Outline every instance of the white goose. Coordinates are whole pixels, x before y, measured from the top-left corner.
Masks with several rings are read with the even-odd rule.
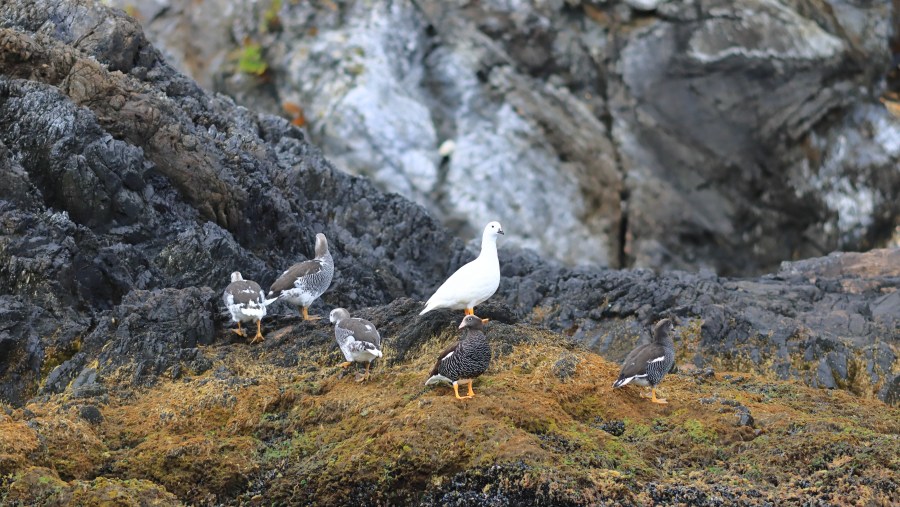
[[[485,227],[482,237],[482,246],[480,254],[477,258],[461,267],[446,280],[428,300],[425,307],[420,313],[421,315],[438,308],[464,309],[466,315],[474,315],[473,308],[493,295],[499,286],[500,278],[500,273],[496,242],[498,235],[504,235],[500,222],[492,221]]]

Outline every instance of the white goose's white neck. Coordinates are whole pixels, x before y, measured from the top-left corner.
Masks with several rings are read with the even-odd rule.
[[[496,237],[497,236],[485,233],[482,239],[482,246],[481,251],[479,257],[482,258],[491,255],[496,256],[497,252]]]

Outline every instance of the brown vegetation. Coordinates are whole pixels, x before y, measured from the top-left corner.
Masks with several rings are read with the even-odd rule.
[[[81,503],[116,497],[131,505],[199,504],[276,503],[359,504],[438,503],[457,497],[476,501],[527,494],[553,504],[587,505],[611,499],[625,504],[672,503],[718,498],[744,504],[817,498],[837,503],[887,505],[898,485],[900,410],[841,391],[824,391],[747,375],[692,371],[668,376],[660,388],[670,405],[659,407],[639,397],[639,388],[611,389],[619,367],[590,352],[571,348],[561,337],[539,329],[495,323],[497,337],[517,333],[526,339],[513,347],[495,346],[495,359],[488,373],[476,381],[477,398],[459,402],[448,387],[426,388],[422,383],[436,353],[454,336],[448,330],[406,354],[407,360],[390,366],[390,350],[368,383],[358,384],[338,367],[336,347],[314,346],[300,351],[296,368],[272,365],[266,349],[242,344],[220,345],[205,350],[217,364],[201,376],[163,382],[148,390],[121,392],[99,406],[103,420],[93,425],[78,415],[86,401],[54,395],[0,417],[0,473],[5,475],[0,497],[8,505]],[[576,358],[575,374],[562,380],[554,375],[554,365],[563,356]],[[294,331],[270,333],[270,339],[286,343],[299,338]],[[739,424],[741,409],[752,413],[752,423]]]

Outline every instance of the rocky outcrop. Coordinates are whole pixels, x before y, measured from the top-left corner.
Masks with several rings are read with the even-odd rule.
[[[310,137],[340,169],[370,177],[378,186],[419,202],[460,237],[473,237],[488,220],[499,219],[515,236],[508,241],[569,264],[680,269],[711,269],[723,275],[754,275],[776,269],[780,261],[824,255],[832,251],[866,249],[891,242],[900,216],[900,127],[877,101],[891,60],[892,4],[820,0],[588,1],[455,3],[437,0],[322,2],[160,0],[140,3],[112,0],[138,18],[154,42],[183,70],[207,87],[229,94],[240,104],[303,122]]]
[[[664,315],[676,316],[687,327],[678,346],[681,358],[699,368],[711,365],[728,369],[769,372],[780,378],[799,378],[814,386],[847,388],[859,394],[877,396],[892,403],[899,401],[897,367],[900,362],[900,290],[900,248],[863,253],[838,253],[822,258],[783,264],[779,272],[756,279],[726,279],[711,274],[678,272],[659,274],[646,270],[593,272],[550,267],[536,259],[529,263],[520,258],[500,260],[504,267],[501,288],[510,304],[530,311],[528,319],[571,334],[575,341],[582,342],[613,360],[621,360],[640,338],[648,339],[645,323]]]
[[[222,96],[210,96],[166,64],[132,19],[89,2],[54,1],[3,4],[0,16],[0,190],[0,397],[17,406],[39,393],[70,392],[79,396],[103,395],[115,386],[145,385],[210,368],[197,347],[219,341],[225,323],[218,297],[232,270],[240,270],[266,287],[286,265],[312,255],[314,233],[326,232],[338,267],[332,289],[313,307],[314,314],[338,306],[360,309],[395,337],[397,358],[454,318],[449,312],[418,319],[415,308],[448,274],[475,254],[419,206],[396,194],[382,193],[372,182],[337,171],[297,128],[284,119],[250,112]],[[845,388],[895,403],[898,398],[898,249],[837,255],[785,265],[776,274],[754,279],[728,279],[714,274],[569,268],[508,245],[501,245],[502,281],[499,293],[478,311],[501,322],[530,322],[563,332],[612,359],[619,359],[642,335],[645,325],[665,314],[678,317],[685,331],[680,346],[683,362],[751,370],[829,388]],[[271,322],[285,322],[293,310],[275,305]],[[391,325],[386,316],[408,315],[407,321]]]
[[[279,118],[255,115],[222,97],[210,98],[192,82],[175,72],[145,40],[137,23],[92,2],[5,3],[0,9],[0,148],[3,185],[0,191],[3,235],[0,239],[0,279],[5,303],[2,342],[4,399],[20,402],[34,392],[41,367],[71,357],[76,344],[102,323],[100,313],[118,307],[132,290],[188,289],[192,286],[218,287],[232,269],[249,273],[266,286],[282,268],[310,254],[315,232],[325,231],[334,244],[341,298],[353,307],[385,302],[402,295],[424,293],[420,279],[433,283],[466,254],[461,247],[420,208],[397,196],[384,195],[366,181],[334,170],[296,128]],[[128,44],[113,48],[107,38]]]
[[[457,335],[457,318],[427,314],[435,333],[422,337],[399,358],[398,330],[411,330],[418,305],[399,299],[396,304],[368,315],[380,315],[387,361],[376,361],[369,382],[355,383],[353,373],[337,366],[343,359],[329,325],[272,319],[263,344],[219,342],[200,349],[211,368],[104,398],[75,398],[66,393],[42,396],[17,409],[0,407],[0,502],[4,505],[92,505],[118,502],[134,505],[436,505],[650,505],[747,506],[829,504],[837,498],[889,506],[898,486],[896,457],[900,449],[900,409],[842,391],[830,392],[744,373],[680,368],[659,386],[670,404],[656,406],[640,396],[640,387],[612,388],[620,367],[539,327],[493,320],[485,326],[493,357],[490,369],[475,382],[475,398],[459,401],[448,386],[423,386],[434,359]]]

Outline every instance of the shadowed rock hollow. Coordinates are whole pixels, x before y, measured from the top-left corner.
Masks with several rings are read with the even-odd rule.
[[[267,493],[275,500],[345,503],[380,490],[373,502],[416,501],[437,505],[517,501],[510,484],[560,504],[671,502],[734,497],[751,504],[789,495],[849,495],[878,502],[896,488],[896,408],[900,390],[898,371],[900,249],[841,254],[784,264],[774,274],[742,280],[701,273],[570,268],[501,242],[502,284],[497,294],[477,310],[490,319],[496,365],[475,387],[483,395],[467,406],[420,385],[433,357],[452,337],[459,315],[445,310],[418,317],[422,302],[447,275],[476,254],[417,204],[335,169],[288,119],[251,112],[222,95],[209,95],[165,62],[133,19],[90,1],[37,1],[0,4],[0,409],[0,500],[14,504],[99,502],[111,496],[196,504],[237,504]],[[316,232],[327,234],[336,264],[335,283],[311,311],[322,315],[340,305],[378,324],[389,348],[375,382],[362,388],[337,374],[337,351],[329,325],[300,323],[293,309],[276,304],[263,324],[268,340],[253,348],[229,333],[220,298],[231,271],[239,270],[266,288],[286,265],[311,256]],[[592,352],[618,361],[662,315],[679,320],[679,375],[672,376],[670,396],[681,404],[648,415],[634,392],[609,392],[617,368]],[[795,447],[769,468],[773,443],[789,436]],[[749,480],[736,486],[712,478],[722,469]],[[336,490],[331,479],[349,474],[359,478]],[[662,468],[657,444],[672,448]],[[750,446],[755,461],[739,457]],[[685,486],[688,473],[701,478]],[[798,379],[815,389],[780,379]],[[516,224],[503,224],[512,237]]]

